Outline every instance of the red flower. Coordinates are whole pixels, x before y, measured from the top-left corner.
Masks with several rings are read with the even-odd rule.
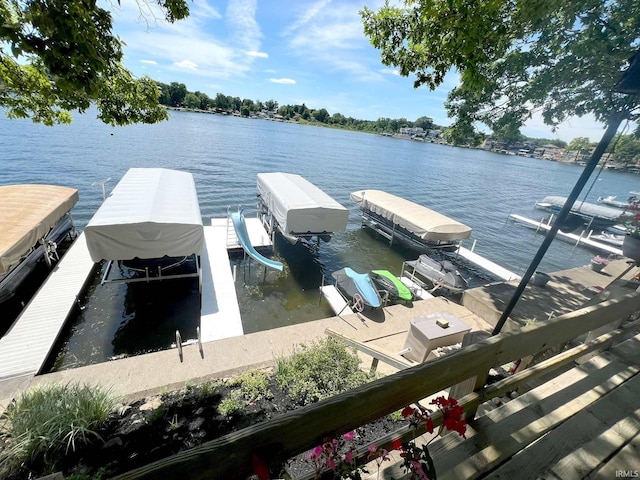
[[[415,409],[409,406],[407,406],[402,410],[402,414],[401,412],[403,418],[406,418],[414,414],[416,411]]]
[[[403,448],[402,441],[399,439],[397,439],[392,442],[392,450],[404,450]]]
[[[256,455],[252,453],[252,459],[253,473],[261,480],[269,480],[270,476],[269,470],[266,464]]]
[[[430,417],[426,419],[426,428],[429,433],[433,433],[434,429],[434,425],[432,420]]]

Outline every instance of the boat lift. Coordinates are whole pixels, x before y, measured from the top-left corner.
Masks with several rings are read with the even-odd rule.
[[[611,245],[596,241],[591,239],[593,231],[584,230],[578,235],[570,233],[565,233],[558,229],[557,237],[565,241],[572,243],[576,246],[586,247],[610,254],[619,256],[623,256],[622,250]],[[519,223],[533,229],[537,232],[547,233],[551,228],[553,218],[552,214],[547,220],[543,219],[538,221],[516,214],[510,214],[509,219],[515,223]]]

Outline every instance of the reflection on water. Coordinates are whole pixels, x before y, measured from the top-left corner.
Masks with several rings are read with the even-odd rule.
[[[56,371],[105,361],[115,358],[143,354],[168,348],[175,343],[177,329],[184,340],[196,339],[200,315],[198,278],[171,279],[159,282],[119,283],[107,283],[101,286],[102,268],[94,275],[92,281],[79,301],[79,305],[54,348],[58,355],[50,359],[44,371]]]

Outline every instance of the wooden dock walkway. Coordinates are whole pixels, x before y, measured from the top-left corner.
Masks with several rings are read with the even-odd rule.
[[[211,219],[211,226],[204,226],[206,248],[202,255],[203,281],[202,301],[200,325],[202,343],[243,335],[244,333],[235,287],[234,277],[229,262],[228,252],[241,249],[232,223],[225,218]],[[252,244],[256,248],[272,247],[271,241],[258,218],[246,218],[247,231]]]

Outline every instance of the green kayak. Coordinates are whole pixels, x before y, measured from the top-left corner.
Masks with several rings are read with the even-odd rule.
[[[393,297],[408,301],[412,301],[413,296],[409,288],[402,283],[397,277],[387,270],[371,270],[371,278],[377,287],[386,291]]]

